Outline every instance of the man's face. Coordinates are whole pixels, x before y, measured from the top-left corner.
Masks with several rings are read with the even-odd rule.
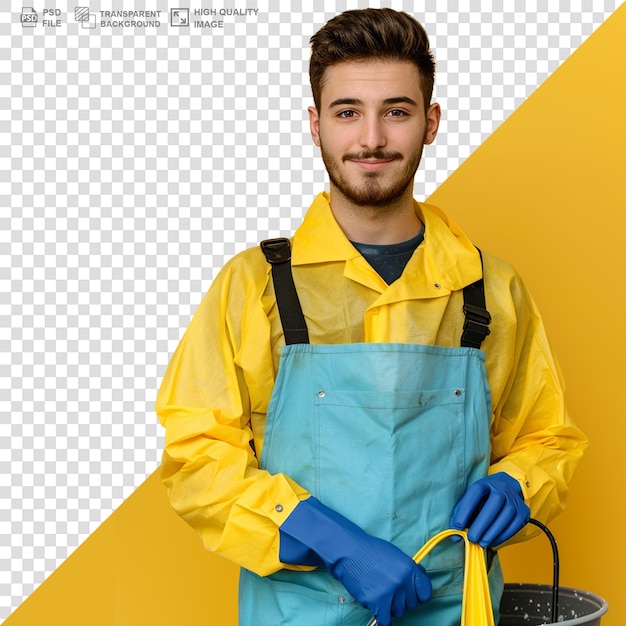
[[[313,107],[309,109],[311,129],[314,143],[321,148],[322,157],[331,180],[331,193],[338,193],[353,204],[380,207],[394,203],[407,193],[412,196],[413,179],[421,158],[423,145],[432,143],[437,133],[440,115],[439,105],[433,104],[425,111],[419,73],[413,63],[401,61],[369,61],[343,62],[327,68],[321,94],[320,111]]]

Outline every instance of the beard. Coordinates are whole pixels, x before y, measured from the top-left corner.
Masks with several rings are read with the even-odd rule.
[[[423,142],[418,150],[407,159],[399,153],[379,150],[373,152],[347,153],[341,159],[341,163],[333,156],[324,150],[324,147],[320,137],[320,148],[323,161],[328,172],[331,183],[343,196],[354,204],[359,206],[379,208],[392,205],[400,199],[410,189],[412,194],[414,177],[420,162],[423,150]],[[394,172],[377,171],[356,173],[353,179],[349,181],[345,168],[345,162],[353,160],[376,159],[382,160],[395,159],[399,161],[398,171]]]

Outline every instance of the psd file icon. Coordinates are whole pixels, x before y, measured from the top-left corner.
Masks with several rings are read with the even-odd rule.
[[[23,7],[21,15],[21,22],[23,27],[35,27],[38,22],[38,15],[36,11],[31,7]]]

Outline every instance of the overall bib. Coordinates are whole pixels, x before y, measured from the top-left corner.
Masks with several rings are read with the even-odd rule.
[[[283,348],[277,379],[268,409],[260,466],[270,472],[287,474],[327,506],[351,520],[368,533],[391,542],[411,557],[430,537],[448,527],[452,509],[469,484],[486,475],[490,460],[490,394],[486,378],[484,353],[475,347],[454,348],[394,343],[366,343],[339,345],[309,345],[306,330],[298,327],[290,340],[295,324],[285,320],[283,298],[277,282],[277,265],[272,265],[282,323],[288,345]],[[310,572],[283,570],[265,578],[241,569],[239,616],[241,625],[282,626],[364,626],[373,615],[352,598],[345,587],[322,568]],[[441,542],[422,563],[432,579],[434,599],[393,622],[399,626],[456,626],[460,623],[464,551],[463,543]],[[494,607],[499,605],[503,584],[498,558],[494,554],[488,571]],[[291,298],[296,293],[291,282]]]

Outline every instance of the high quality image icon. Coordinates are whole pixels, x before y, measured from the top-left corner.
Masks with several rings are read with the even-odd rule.
[[[182,27],[187,27],[190,25],[189,16],[189,8],[176,8],[171,10],[170,15],[170,22],[171,26]]]

